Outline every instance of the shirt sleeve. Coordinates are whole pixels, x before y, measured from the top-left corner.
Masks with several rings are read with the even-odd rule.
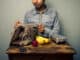
[[[53,25],[52,23],[53,26],[52,29],[45,27],[45,32],[49,34],[49,38],[50,37],[54,38],[54,34],[59,34],[60,26],[59,21],[57,13],[53,19],[54,19]]]
[[[24,18],[24,24],[28,23],[28,20],[27,13]]]

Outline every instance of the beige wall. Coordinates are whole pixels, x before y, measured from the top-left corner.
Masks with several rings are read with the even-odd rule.
[[[54,4],[54,6],[58,12],[59,14],[63,29],[65,30],[63,31],[66,36],[67,34],[68,41],[72,46],[73,47],[77,50],[78,53],[75,57],[76,60],[79,60],[80,59],[79,57],[80,53],[79,55],[80,51],[79,53],[80,47],[79,43],[80,41],[80,25],[79,27],[80,23],[79,25],[80,21],[80,6],[79,8],[80,4],[80,0],[48,0],[48,3],[52,8]],[[7,49],[10,41],[10,37],[11,37],[10,33],[13,29],[12,26],[16,19],[21,18],[23,18],[26,11],[30,10],[33,6],[32,5],[31,0],[0,0],[0,50],[4,50]],[[6,60],[7,56],[3,54],[0,56],[0,59],[2,59]]]

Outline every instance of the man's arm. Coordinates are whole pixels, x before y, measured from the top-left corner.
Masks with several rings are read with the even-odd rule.
[[[59,18],[58,20],[58,15],[56,13],[53,24],[53,28],[51,29],[50,29],[46,27],[44,28],[45,32],[49,34],[49,38],[50,37],[54,38],[54,34],[59,34],[60,29]]]

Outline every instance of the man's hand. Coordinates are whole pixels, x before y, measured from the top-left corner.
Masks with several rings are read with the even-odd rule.
[[[39,24],[38,27],[38,32],[43,32],[44,30],[44,25],[43,24]]]
[[[15,30],[17,27],[18,29],[18,27],[23,25],[23,23],[21,21],[17,20],[14,25]]]

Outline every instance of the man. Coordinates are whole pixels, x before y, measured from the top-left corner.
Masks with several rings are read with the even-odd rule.
[[[27,24],[32,23],[37,24],[37,29],[38,27],[39,34],[45,37],[49,37],[54,38],[53,34],[54,36],[54,34],[58,34],[60,29],[59,26],[59,22],[57,14],[55,10],[47,7],[45,3],[45,0],[32,0],[32,2],[35,8],[30,11],[26,13],[24,20],[24,24]],[[23,24],[19,21],[17,21],[15,25],[15,27],[21,26]]]

